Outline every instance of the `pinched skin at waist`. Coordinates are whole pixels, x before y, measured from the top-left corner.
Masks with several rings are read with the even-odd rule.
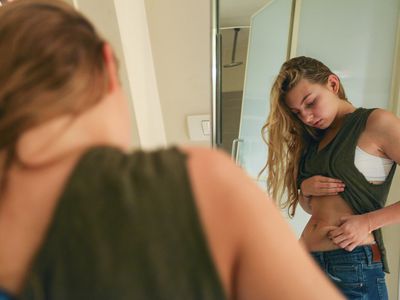
[[[300,240],[304,245],[308,251],[327,251],[341,248],[335,244],[328,238],[328,234],[332,229],[337,228],[340,224],[340,218],[344,216],[354,215],[354,213],[350,207],[341,196],[337,195],[333,196],[313,196],[310,203],[312,215],[305,227],[301,236]],[[364,245],[371,244],[375,242],[372,232],[362,244]]]

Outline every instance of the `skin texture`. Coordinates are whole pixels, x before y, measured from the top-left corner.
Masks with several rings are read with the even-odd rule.
[[[308,249],[312,251],[322,251],[341,248],[351,251],[357,246],[374,242],[371,231],[387,225],[400,222],[400,202],[379,210],[362,215],[354,215],[350,208],[338,194],[346,188],[346,184],[338,179],[317,175],[303,181],[301,188],[302,192],[307,198],[301,197],[300,204],[312,216],[304,231],[302,239]],[[339,79],[334,75],[330,75],[326,84],[313,84],[303,78],[288,94],[286,98],[286,103],[302,122],[313,127],[326,130],[324,136],[319,145],[318,150],[322,149],[334,138],[341,126],[344,115],[352,112],[356,109],[348,102],[340,99],[337,95],[339,87]],[[376,156],[389,158],[398,163],[400,162],[400,155],[397,150],[400,146],[400,120],[390,112],[380,109],[373,111],[368,119],[365,130],[361,135],[357,145],[366,152]]]
[[[242,170],[238,167],[225,155],[213,150],[197,148],[182,148],[188,155],[188,169],[196,204],[214,262],[218,271],[222,285],[229,299],[300,299],[322,299],[343,299],[322,274],[298,242],[272,202]],[[75,119],[64,116],[29,131],[19,141],[18,151],[26,166],[12,165],[10,172],[10,180],[0,204],[0,244],[8,247],[0,247],[0,286],[16,295],[23,285],[24,277],[50,223],[54,209],[67,178],[82,153],[91,146],[106,145],[117,147],[128,153],[130,143],[129,116],[126,101],[117,79],[115,64],[110,47],[105,44],[103,53],[110,79],[109,91],[99,103]],[[292,287],[287,288],[288,281]],[[24,184],[24,190],[19,187]]]

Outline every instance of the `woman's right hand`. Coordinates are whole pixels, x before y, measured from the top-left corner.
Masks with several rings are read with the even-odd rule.
[[[304,180],[301,184],[301,191],[303,195],[307,197],[310,196],[325,196],[336,195],[340,192],[344,192],[345,184],[341,180],[333,178],[323,176],[319,175],[316,175],[311,177]]]

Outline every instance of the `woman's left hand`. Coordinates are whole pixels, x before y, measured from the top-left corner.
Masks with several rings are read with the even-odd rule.
[[[365,215],[353,215],[342,217],[340,219],[340,224],[337,229],[331,230],[328,234],[328,236],[332,241],[334,243],[340,247],[348,251],[352,251],[356,247],[362,244],[367,238],[370,232],[370,228],[368,216],[364,214]]]

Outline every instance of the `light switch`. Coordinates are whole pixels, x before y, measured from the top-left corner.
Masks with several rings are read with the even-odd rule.
[[[201,123],[203,134],[206,136],[210,136],[210,120],[208,119],[206,120],[202,120]]]
[[[191,115],[187,116],[188,131],[189,135],[191,141],[210,141],[211,130],[210,121],[210,115],[204,114],[206,115]]]

